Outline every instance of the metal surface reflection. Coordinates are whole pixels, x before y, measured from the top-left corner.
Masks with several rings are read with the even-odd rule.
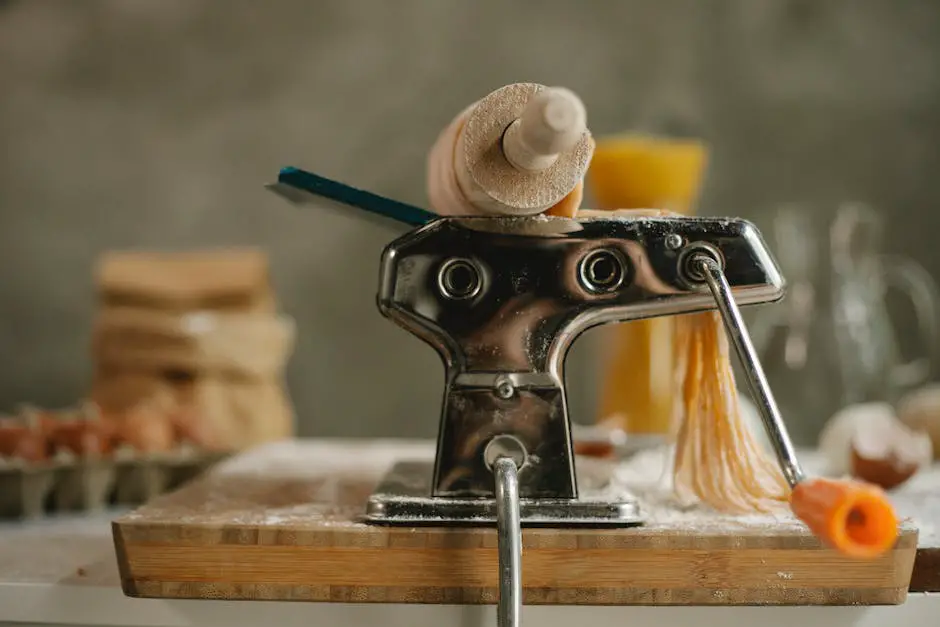
[[[530,218],[440,218],[397,239],[386,248],[382,258],[378,304],[382,313],[435,348],[445,361],[445,391],[431,493],[437,497],[493,497],[493,476],[484,459],[484,448],[497,435],[512,435],[525,447],[525,461],[517,472],[521,498],[577,498],[577,491],[564,385],[564,361],[571,343],[587,329],[605,323],[713,309],[717,306],[710,292],[685,281],[683,264],[688,252],[703,244],[717,252],[738,305],[774,301],[783,296],[783,280],[757,229],[747,221],[721,218],[652,217]]]

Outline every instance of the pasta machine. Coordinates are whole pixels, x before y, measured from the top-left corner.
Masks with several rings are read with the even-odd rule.
[[[365,521],[389,525],[495,524],[498,528],[500,583],[498,610],[501,625],[518,624],[521,601],[521,527],[528,525],[575,525],[626,526],[642,524],[644,515],[633,499],[610,500],[598,486],[580,486],[573,451],[564,375],[565,357],[574,340],[587,329],[603,324],[718,309],[740,358],[786,479],[793,487],[804,477],[739,313],[738,305],[774,302],[784,295],[785,281],[756,227],[742,219],[690,217],[443,217],[296,169],[285,168],[271,189],[298,203],[312,198],[346,210],[351,205],[412,228],[387,245],[381,257],[377,303],[382,314],[435,349],[442,358],[446,374],[434,465],[406,460],[397,463],[369,499]]]

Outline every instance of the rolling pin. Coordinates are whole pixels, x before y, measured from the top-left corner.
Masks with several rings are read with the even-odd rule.
[[[515,83],[500,88],[464,109],[439,135],[428,156],[427,171],[427,188],[431,208],[440,215],[495,215],[528,216],[542,213],[572,217],[579,207],[583,193],[583,183],[594,149],[594,142],[587,127],[585,107],[577,95],[568,89],[529,83]]]

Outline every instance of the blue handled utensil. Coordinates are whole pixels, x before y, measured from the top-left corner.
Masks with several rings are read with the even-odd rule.
[[[266,188],[295,204],[318,204],[349,215],[348,206],[364,210],[370,216],[394,220],[414,227],[424,225],[439,217],[433,212],[359,189],[295,167],[284,167],[279,171],[277,183],[267,184]]]

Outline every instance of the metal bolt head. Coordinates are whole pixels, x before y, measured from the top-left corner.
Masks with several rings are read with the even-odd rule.
[[[495,383],[496,393],[500,398],[507,399],[511,398],[515,392],[515,387],[510,379],[506,377],[499,377]]]
[[[669,233],[665,238],[665,245],[667,249],[672,250],[676,250],[683,246],[683,238],[679,234],[673,233]]]

